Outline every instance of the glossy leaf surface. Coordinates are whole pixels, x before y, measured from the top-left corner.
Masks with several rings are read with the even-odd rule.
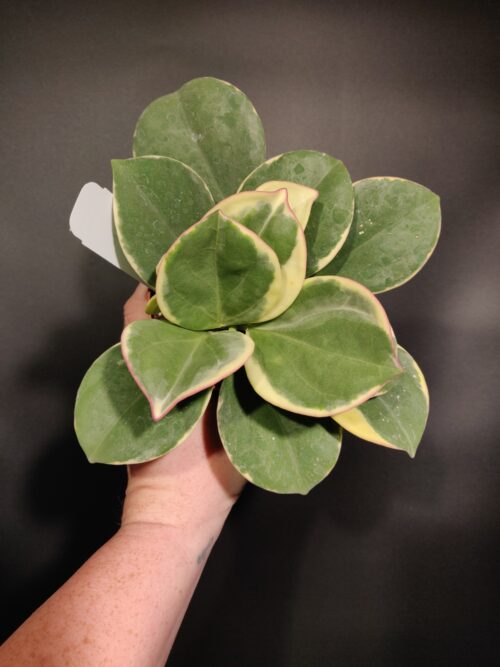
[[[302,228],[288,203],[287,189],[280,189],[275,192],[242,192],[225,199],[216,205],[216,210],[220,210],[223,214],[245,226],[262,239],[276,254],[281,268],[282,286],[279,298],[274,303],[270,301],[266,308],[256,321],[263,321],[276,317],[289,307],[299,293],[305,278],[307,255],[306,243]]]
[[[249,327],[247,332],[255,344],[255,352],[245,365],[250,381],[256,392],[272,404],[287,410],[310,416],[324,416],[346,411],[373,396],[391,379],[400,373],[392,331],[384,310],[376,298],[363,286],[348,279],[337,277],[315,277],[307,280],[297,299],[283,315],[262,325]]]
[[[337,462],[341,443],[341,432],[338,426],[332,428],[333,419],[313,419],[281,410],[264,401],[251,388],[244,372],[240,372],[223,380],[218,405],[218,424],[221,440],[232,463],[245,478],[261,488],[280,493],[294,493],[305,494],[325,478]]]
[[[162,419],[180,401],[213,385],[242,366],[253,351],[253,344],[246,336],[236,331],[204,332],[189,331],[160,320],[144,320],[134,322],[127,326],[123,332],[121,342],[123,356],[134,379],[150,403],[153,420]]]
[[[200,219],[205,212],[213,205],[213,199],[205,183],[193,170],[177,160],[162,158],[149,157],[123,160],[113,160],[113,204],[115,228],[122,249],[128,261],[140,277],[152,287],[155,283],[155,272],[158,261],[180,234]]]
[[[268,181],[258,187],[256,191],[265,192],[273,192],[280,189],[286,189],[288,199],[288,203],[297,218],[303,230],[306,228],[309,219],[312,206],[314,202],[319,197],[319,192],[313,188],[288,181]]]
[[[425,428],[429,409],[429,396],[425,380],[421,370],[408,352],[398,345],[398,357],[404,372],[389,384],[387,392],[371,399],[352,410],[335,416],[335,420],[344,428],[358,437],[373,443],[405,451],[413,458],[415,454]]]
[[[324,153],[308,150],[299,150],[282,154],[265,162],[253,171],[240,186],[240,190],[255,190],[265,182],[278,180],[290,181],[316,189],[319,193],[318,199],[314,202],[305,232],[308,251],[307,276],[312,275],[328,264],[342,246],[352,221],[354,208],[354,198],[351,180],[348,172],[342,162]]]
[[[251,170],[265,159],[265,142],[262,124],[250,100],[236,87],[224,81],[209,77],[203,77],[188,82],[177,91],[155,100],[145,109],[136,126],[133,145],[134,155],[161,155],[173,157],[191,166],[207,182],[216,202],[235,192],[240,182]]]
[[[215,211],[192,227],[171,246],[158,267],[157,298],[160,309],[168,320],[188,329],[205,330],[258,321],[277,300],[282,292],[282,280],[280,264],[274,251],[257,235],[242,225],[226,217],[219,211]]]
[[[397,178],[377,177],[361,180],[354,184],[356,206],[354,220],[348,237],[342,249],[330,264],[321,271],[322,275],[342,275],[360,282],[377,294],[392,289],[406,282],[422,268],[434,250],[440,233],[441,218],[439,197],[425,187],[414,182]]]
[[[180,403],[163,419],[156,423],[152,421],[149,404],[131,376],[123,359],[119,343],[102,354],[92,365],[84,377],[77,394],[75,409],[75,429],[81,446],[90,462],[114,464],[136,463],[150,460],[163,455],[182,442],[190,433],[208,405],[211,390],[207,390]]]

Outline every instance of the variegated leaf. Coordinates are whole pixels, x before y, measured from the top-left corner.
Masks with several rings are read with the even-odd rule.
[[[354,208],[354,196],[350,176],[342,162],[324,153],[310,150],[297,150],[273,157],[256,168],[240,185],[240,190],[254,190],[268,181],[290,181],[316,189],[320,193],[313,205],[305,233],[308,250],[307,275],[312,275],[328,264],[342,246],[347,236],[352,220]]]
[[[275,252],[256,234],[243,225],[226,217],[219,211],[215,211],[192,227],[173,244],[159,265],[156,292],[159,308],[168,320],[188,329],[199,330],[212,329],[258,321],[280,297],[283,285],[280,265]]]
[[[272,192],[282,189],[286,189],[288,198],[288,203],[297,218],[303,230],[306,228],[314,201],[318,198],[319,192],[313,188],[288,181],[280,181],[274,180],[262,184],[256,190],[262,192]]]
[[[256,166],[265,159],[265,142],[262,124],[250,100],[232,84],[210,77],[203,77],[189,81],[177,91],[153,101],[144,111],[138,121],[135,131],[133,145],[134,155],[160,155],[173,157],[191,166],[207,183],[217,202],[234,192],[243,178]]]
[[[376,293],[384,292],[399,286],[414,276],[428,260],[436,245],[440,232],[441,218],[439,197],[422,185],[401,178],[377,177],[361,180],[354,184],[355,198],[356,203],[354,221],[345,244],[330,264],[321,271],[321,275],[342,275],[360,282]]]
[[[115,229],[122,249],[128,261],[140,277],[152,287],[155,283],[155,269],[159,260],[179,235],[201,218],[214,201],[205,183],[191,168],[180,162],[169,158],[149,157],[112,161],[113,175],[113,204]]]
[[[134,379],[150,403],[152,416],[155,421],[160,420],[182,400],[213,385],[242,366],[252,353],[254,345],[245,335],[235,331],[203,332],[189,331],[160,320],[143,320],[133,322],[124,329],[121,341],[123,356]]]
[[[336,463],[339,455],[341,442],[341,429],[332,427],[333,420],[328,418],[319,420],[291,413],[272,406],[255,393],[249,384],[244,372],[240,372],[223,380],[218,403],[218,428],[225,450],[234,466],[249,481],[262,488],[279,493],[293,493],[306,494],[329,474]]]
[[[256,392],[272,404],[287,410],[310,416],[325,416],[343,412],[375,395],[385,384],[401,372],[396,356],[395,343],[389,321],[380,303],[367,289],[351,280],[339,277],[315,277],[305,281],[304,287],[292,306],[280,317],[261,325],[249,327],[247,333],[255,343],[255,352],[245,365],[250,381]]]
[[[413,458],[415,454],[425,428],[429,409],[429,396],[425,379],[419,367],[407,351],[398,345],[398,357],[404,372],[387,385],[387,390],[383,395],[377,396],[349,411],[335,416],[334,419],[344,428],[358,437],[373,443],[405,451]]]
[[[254,322],[264,321],[278,316],[291,305],[301,290],[305,277],[307,254],[305,238],[301,227],[288,202],[287,189],[280,189],[275,192],[241,192],[219,202],[213,210],[220,210],[223,214],[245,226],[256,234],[275,252],[281,267],[282,283],[282,290],[276,302],[269,302],[268,306]]]
[[[212,391],[208,389],[180,403],[163,419],[156,423],[152,420],[148,402],[132,378],[123,359],[119,343],[106,351],[94,362],[84,377],[77,393],[74,424],[80,444],[90,462],[113,464],[139,463],[162,456],[182,442],[190,433],[206,409]]]

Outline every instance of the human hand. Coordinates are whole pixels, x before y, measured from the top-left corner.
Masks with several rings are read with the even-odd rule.
[[[167,524],[182,528],[196,528],[204,527],[213,532],[213,525],[221,525],[241,492],[245,483],[244,479],[231,464],[223,449],[218,435],[215,410],[216,403],[214,395],[204,415],[184,442],[166,455],[150,462],[128,466],[128,484],[122,520],[122,525],[141,522]],[[144,311],[149,295],[149,289],[140,283],[124,306],[124,322],[125,326],[137,320],[150,318]]]

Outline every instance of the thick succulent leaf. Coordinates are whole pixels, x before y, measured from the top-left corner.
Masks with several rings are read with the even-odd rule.
[[[74,423],[79,442],[89,461],[110,464],[138,463],[160,457],[182,442],[190,433],[208,405],[211,393],[210,389],[179,403],[164,419],[156,423],[152,421],[149,404],[132,378],[123,359],[119,343],[106,351],[94,362],[84,377],[77,394]]]
[[[157,301],[156,295],[153,295],[148,301],[145,307],[145,313],[150,315],[159,314],[160,314],[160,312]]]
[[[256,168],[241,184],[240,190],[255,190],[264,183],[275,180],[283,180],[290,181],[316,189],[320,193],[313,205],[305,233],[308,251],[307,276],[312,275],[328,264],[340,249],[346,238],[353,218],[354,204],[353,188],[349,174],[342,162],[324,153],[308,150],[299,150],[286,153],[272,158]]]
[[[342,249],[330,264],[321,271],[322,275],[342,275],[360,282],[377,294],[392,289],[406,282],[418,272],[427,261],[435,248],[440,233],[441,219],[439,197],[424,186],[404,179],[384,177],[362,179],[354,184],[355,198],[355,216],[349,235]]]
[[[261,316],[275,303],[282,293],[282,278],[280,264],[274,251],[256,234],[241,224],[226,217],[219,211],[215,211],[185,232],[167,252],[159,265],[156,289],[158,304],[163,314],[168,320],[188,329],[203,330],[259,321]]]
[[[314,201],[318,198],[319,192],[313,188],[288,181],[279,181],[275,180],[264,183],[257,188],[257,191],[264,192],[272,192],[282,189],[286,189],[288,198],[288,203],[295,215],[303,230],[306,228]]]
[[[303,230],[289,204],[286,188],[273,192],[242,192],[225,199],[217,204],[214,210],[219,210],[226,216],[250,229],[274,250],[280,264],[282,276],[282,292],[277,301],[269,306],[254,322],[267,320],[276,317],[286,310],[296,298],[302,287],[305,278],[307,251]]]
[[[152,416],[155,421],[162,419],[180,401],[213,385],[242,366],[252,353],[254,345],[244,334],[236,331],[198,332],[185,330],[163,321],[155,320],[144,320],[131,323],[123,331],[121,340],[122,354],[134,379],[150,403]]]
[[[360,438],[380,445],[406,451],[413,459],[425,428],[429,409],[429,397],[426,383],[422,372],[410,354],[398,345],[398,357],[404,372],[388,385],[388,390],[382,395],[373,398],[354,409],[335,416],[334,419],[344,428]]]
[[[158,261],[179,235],[201,218],[214,201],[205,183],[191,168],[180,162],[169,158],[149,157],[112,161],[113,175],[113,206],[115,227],[120,244],[127,259],[139,276],[152,287],[155,282],[155,271]]]
[[[250,100],[236,87],[224,81],[208,77],[193,80],[185,84],[177,91],[153,101],[145,110],[139,119],[135,130],[133,146],[134,155],[160,155],[173,157],[191,166],[207,183],[217,202],[234,192],[243,178],[265,159],[265,142],[262,124]]]
[[[240,372],[223,380],[218,405],[218,423],[219,433],[225,449],[232,463],[245,478],[261,488],[280,493],[296,493],[305,494],[325,478],[337,462],[341,443],[341,429],[331,427],[332,419],[317,420],[281,410],[262,400],[252,389],[244,373]]]
[[[255,344],[254,354],[245,365],[249,379],[256,392],[273,405],[301,414],[320,417],[343,412],[375,395],[383,385],[401,372],[397,359],[394,338],[386,314],[378,300],[363,286],[349,279],[337,277],[316,277],[306,280],[303,289],[294,303],[284,314],[272,321],[258,326],[249,327],[247,332]]]

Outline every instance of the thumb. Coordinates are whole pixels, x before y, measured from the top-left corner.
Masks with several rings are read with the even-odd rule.
[[[126,302],[125,302],[123,311],[124,315],[124,326],[126,326],[132,322],[139,320],[145,320],[150,319],[150,316],[145,313],[145,307],[150,297],[149,288],[145,285],[139,283],[135,290]]]

